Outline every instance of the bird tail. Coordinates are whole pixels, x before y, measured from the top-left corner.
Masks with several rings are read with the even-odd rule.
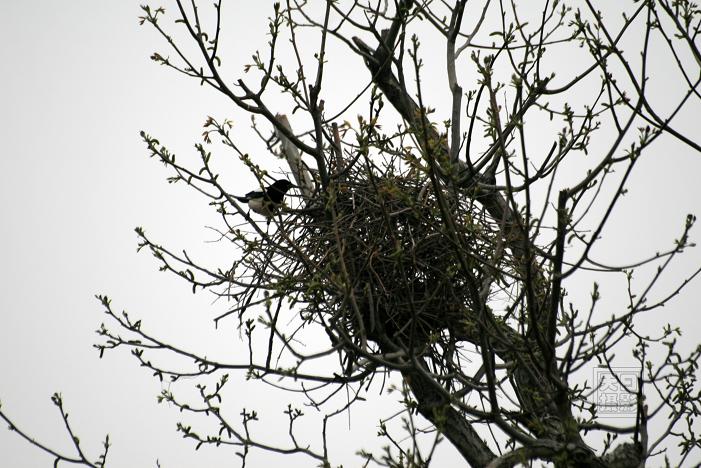
[[[246,197],[240,196],[234,196],[232,197],[243,203],[245,203],[249,201],[250,200]]]

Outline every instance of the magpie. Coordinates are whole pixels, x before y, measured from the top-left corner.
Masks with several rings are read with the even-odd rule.
[[[282,203],[286,192],[294,186],[288,179],[278,179],[264,191],[253,191],[249,192],[244,196],[233,196],[239,201],[243,203],[247,203],[249,207],[252,211],[261,215],[269,219],[273,216]]]

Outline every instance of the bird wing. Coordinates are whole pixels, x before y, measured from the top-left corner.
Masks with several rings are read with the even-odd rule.
[[[245,196],[235,196],[233,197],[242,202],[247,202],[251,200],[251,199],[255,199],[257,198],[261,199],[265,197],[265,193],[261,191],[250,191],[252,192],[248,192]]]
[[[246,194],[246,198],[250,200],[250,199],[259,198],[264,198],[265,196],[265,192],[261,191],[251,191]]]

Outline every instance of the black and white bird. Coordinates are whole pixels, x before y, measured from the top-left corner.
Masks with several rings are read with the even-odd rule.
[[[278,208],[282,205],[284,197],[287,191],[294,186],[288,179],[278,179],[264,191],[252,191],[243,196],[237,196],[233,197],[242,202],[248,204],[250,210],[267,218],[273,217]]]

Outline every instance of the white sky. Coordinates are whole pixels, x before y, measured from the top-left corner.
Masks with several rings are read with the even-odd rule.
[[[149,61],[150,53],[166,48],[149,26],[138,27],[139,1],[0,1],[0,142],[0,389],[2,408],[23,429],[54,448],[70,453],[70,446],[50,397],[55,390],[61,392],[83,446],[95,458],[104,433],[111,434],[111,466],[154,466],[158,457],[163,467],[230,466],[234,455],[226,449],[193,451],[193,444],[175,434],[176,411],[154,401],[162,387],[125,352],[111,352],[101,362],[92,346],[99,338],[93,333],[106,318],[94,294],[109,294],[116,309],[126,309],[161,335],[202,348],[214,342],[222,350],[233,337],[231,330],[214,332],[210,318],[225,308],[204,294],[193,296],[181,280],[159,272],[149,254],[137,254],[134,227],[140,225],[159,242],[213,259],[226,250],[203,242],[214,237],[204,226],[217,224],[217,218],[195,192],[164,182],[169,173],[148,156],[137,132],[147,130],[183,158],[192,157],[206,116],[234,117],[244,145],[268,169],[279,167],[279,161],[263,152],[248,130],[249,121],[214,93]],[[685,213],[701,214],[698,181],[701,157],[669,139],[641,163],[608,233],[601,257],[635,259],[670,246],[680,232]],[[396,396],[383,396],[352,415],[352,438],[348,438],[345,419],[337,425],[339,456],[331,460],[353,466],[361,460],[352,454],[374,436],[377,417],[391,415]],[[235,64],[245,63],[254,49],[264,47],[268,2],[249,2],[231,17],[231,38],[237,37]],[[698,283],[645,324],[654,331],[667,321],[684,327],[683,349],[698,345]],[[50,466],[52,460],[8,431],[0,430],[0,466],[28,468]],[[233,406],[255,406],[275,412],[287,405],[287,396],[238,383]],[[352,63],[329,71],[344,94],[356,73],[364,79],[362,62],[353,56]],[[671,286],[701,262],[698,249],[690,252],[664,283]],[[229,176],[234,191],[246,192],[251,179],[244,170]],[[582,286],[568,284],[572,294],[586,296],[591,287],[583,279]],[[295,458],[286,466],[312,466],[308,458]],[[604,300],[620,283],[603,284]],[[698,129],[698,120],[686,119],[687,130]],[[252,466],[259,466],[270,458],[252,458]],[[282,427],[268,424],[264,430],[274,433]],[[455,455],[448,449],[445,461]]]

